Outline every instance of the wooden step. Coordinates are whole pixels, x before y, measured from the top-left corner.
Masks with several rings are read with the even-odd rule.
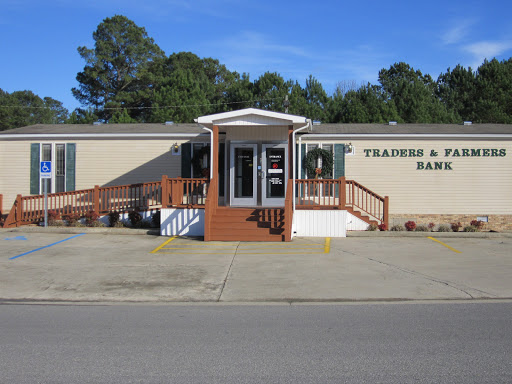
[[[237,233],[252,234],[250,233],[259,234],[272,234],[279,235],[284,232],[284,227],[280,228],[269,228],[247,227],[242,227],[232,228],[220,227],[212,226],[211,233],[220,233],[218,234],[227,233]]]
[[[223,241],[284,241],[284,217],[284,208],[280,207],[247,208],[217,207],[211,220],[210,240]]]
[[[229,221],[238,222],[246,221],[253,222],[275,222],[284,221],[285,216],[281,215],[270,217],[261,216],[255,215],[246,215],[234,216],[226,214],[218,214],[213,216],[214,219],[219,222],[231,222]]]
[[[224,233],[226,234],[212,234],[210,240],[211,241],[234,241],[255,242],[280,242],[285,241],[284,235],[266,235],[244,234],[230,234]]]
[[[211,222],[211,229],[216,229],[218,228],[222,230],[229,231],[244,230],[251,231],[255,231],[259,230],[268,232],[271,230],[281,230],[285,227],[284,223],[258,223],[254,222],[238,223],[223,223]]]

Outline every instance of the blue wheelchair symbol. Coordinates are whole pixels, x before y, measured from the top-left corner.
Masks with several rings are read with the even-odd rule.
[[[41,173],[46,174],[51,173],[51,162],[47,161],[45,162],[41,162],[40,165],[40,169]]]

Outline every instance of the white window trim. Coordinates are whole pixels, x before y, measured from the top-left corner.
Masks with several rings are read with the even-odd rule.
[[[67,157],[67,147],[66,143],[60,142],[40,142],[39,159],[40,163],[42,161],[43,151],[43,145],[51,145],[51,160],[52,164],[51,179],[51,191],[48,191],[48,193],[55,193],[56,187],[56,164],[57,166],[56,157],[56,149],[57,145],[64,145],[64,160],[66,163]],[[46,180],[39,177],[39,194],[43,194],[44,192],[43,180]],[[64,171],[64,189],[66,189],[67,177],[66,166],[65,164]]]

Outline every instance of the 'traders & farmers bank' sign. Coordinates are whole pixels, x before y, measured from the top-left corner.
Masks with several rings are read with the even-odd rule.
[[[432,161],[416,161],[416,170],[453,170],[452,165],[454,161],[435,161],[441,157],[448,158],[471,157],[506,157],[506,149],[490,149],[486,148],[466,149],[456,149],[446,148],[442,154],[435,150],[430,150],[429,155],[430,158],[436,158]],[[364,149],[365,157],[382,158],[423,158],[426,152],[422,149]]]

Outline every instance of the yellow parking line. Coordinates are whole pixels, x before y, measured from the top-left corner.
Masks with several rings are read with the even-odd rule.
[[[292,249],[303,250],[307,249],[310,250],[324,250],[324,246],[317,246],[319,245],[312,247],[272,247],[272,249],[276,251],[283,250],[288,250]],[[270,248],[264,247],[241,247],[238,249],[242,251],[246,250],[248,251],[255,250],[265,250]]]
[[[173,236],[158,247],[156,248],[152,251],[149,253],[155,253],[162,249],[163,247],[172,241],[176,238],[177,238],[177,236]]]
[[[301,252],[254,252],[252,253],[238,252],[237,255],[297,255],[304,254]],[[324,253],[322,252],[310,252],[307,254]]]
[[[432,237],[427,237],[430,239],[446,247],[454,252],[458,253],[462,253],[463,252],[459,251],[456,249],[436,239]]]
[[[198,255],[202,254],[209,255],[226,255],[226,253],[210,252],[172,252],[160,251],[157,253],[162,254],[177,254],[194,255]]]
[[[202,250],[210,248],[208,247],[204,246],[206,247],[201,247],[197,248],[193,247],[167,247],[161,248],[159,249],[172,250],[185,250],[183,249],[192,250]],[[220,248],[221,249],[234,250],[237,248],[235,247],[228,247],[224,248]],[[217,246],[216,249],[220,249]]]
[[[330,251],[330,246],[331,238],[329,237],[327,237],[325,241],[324,252],[325,253],[329,253]]]

